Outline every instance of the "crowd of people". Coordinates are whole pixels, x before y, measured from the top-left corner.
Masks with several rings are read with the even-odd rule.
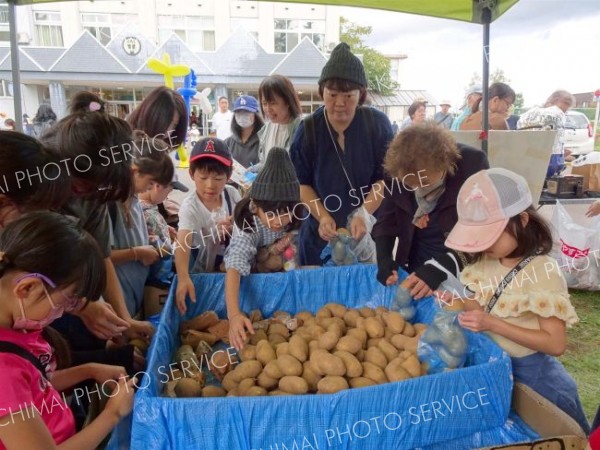
[[[526,180],[510,171],[490,168],[484,152],[455,142],[449,129],[481,129],[481,91],[476,88],[467,93],[465,112],[453,120],[446,107],[433,121],[425,119],[425,102],[417,102],[409,109],[410,119],[396,134],[386,114],[366,105],[367,78],[362,64],[345,43],[335,47],[317,82],[323,105],[304,119],[293,82],[281,75],[270,75],[260,85],[258,99],[245,94],[233,100],[233,112],[226,97],[218,98],[219,111],[213,121],[217,136],[198,139],[190,154],[189,176],[193,186],[179,207],[167,202],[171,190],[189,191],[176,177],[171,152],[185,141],[189,116],[180,94],[164,86],[154,89],[125,120],[107,115],[102,98],[90,92],[79,92],[71,101],[70,113],[59,121],[50,108],[39,108],[29,134],[0,130],[0,342],[0,379],[5,387],[0,397],[0,448],[94,448],[133,406],[133,379],[125,379],[145,366],[144,354],[130,340],[149,341],[155,330],[144,315],[145,287],[151,282],[167,288],[177,273],[176,306],[183,315],[197,298],[190,273],[222,271],[231,344],[240,350],[254,329],[239,301],[241,279],[254,272],[283,270],[267,258],[294,242],[299,266],[322,266],[332,262],[326,248],[344,231],[355,243],[374,250],[369,256],[355,261],[377,263],[377,278],[385,287],[398,284],[400,271],[408,271],[408,288],[416,300],[433,294],[451,276],[464,282],[502,279],[516,267],[527,272],[548,265],[551,239],[547,225],[534,209]],[[466,291],[459,323],[468,330],[487,333],[512,357],[515,380],[523,381],[566,412],[589,433],[574,381],[555,358],[566,350],[566,326],[578,321],[560,271],[531,283],[505,287],[499,304],[495,290]],[[3,411],[32,410],[46,401],[64,402],[61,392],[89,379],[99,383],[114,379],[123,387],[91,424],[81,429],[77,405],[7,418]],[[490,85],[490,125],[503,130],[516,94],[506,84]],[[256,174],[248,192],[230,181],[235,161]],[[553,97],[544,108],[564,111],[572,104],[566,93]],[[537,120],[531,115],[520,119],[524,126]],[[66,342],[67,356],[58,355]]]

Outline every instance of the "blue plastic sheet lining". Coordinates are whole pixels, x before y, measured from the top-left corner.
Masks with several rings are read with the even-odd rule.
[[[220,317],[225,317],[223,274],[201,274],[193,276],[198,301],[190,306],[186,316],[181,317],[174,305],[174,284],[149,351],[147,374],[135,400],[131,432],[131,448],[148,450],[187,449],[255,449],[272,450],[295,449],[413,449],[472,436],[479,432],[505,427],[509,413],[512,387],[510,358],[495,344],[483,334],[468,333],[470,348],[466,368],[409,380],[325,395],[172,399],[160,397],[173,354],[179,344],[178,330],[181,322],[208,310],[215,310]],[[358,265],[268,274],[259,274],[244,278],[241,284],[241,305],[244,310],[260,309],[267,318],[277,309],[295,313],[303,310],[316,311],[327,302],[339,302],[351,307],[390,305],[395,293],[394,287],[382,287],[375,279],[376,268],[372,265]],[[418,302],[415,322],[429,323],[438,307],[431,298]],[[122,427],[128,426],[124,421],[114,433],[109,449],[127,449]]]

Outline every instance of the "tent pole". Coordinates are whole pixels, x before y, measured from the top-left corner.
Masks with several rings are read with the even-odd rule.
[[[489,121],[489,111],[488,107],[489,101],[489,95],[488,91],[489,87],[489,65],[490,33],[491,11],[490,7],[484,7],[482,10],[483,34],[483,47],[482,94],[483,94],[481,104],[482,108],[482,120],[483,136],[481,146],[482,149],[487,156],[488,153],[488,143]]]
[[[12,80],[15,121],[17,131],[23,131],[23,126],[21,94],[21,87],[19,65],[19,52],[17,40],[16,19],[16,6],[14,0],[8,0],[9,23],[10,37]]]

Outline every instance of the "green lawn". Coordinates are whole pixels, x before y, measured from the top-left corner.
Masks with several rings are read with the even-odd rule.
[[[568,349],[560,359],[577,383],[580,395],[587,417],[592,420],[600,403],[600,292],[592,292],[571,290],[571,300],[581,321],[568,330]]]

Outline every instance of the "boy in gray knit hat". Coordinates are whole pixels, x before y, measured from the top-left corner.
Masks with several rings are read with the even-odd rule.
[[[234,218],[236,230],[225,253],[224,261],[226,270],[225,287],[225,297],[230,328],[230,342],[238,349],[242,348],[245,342],[247,333],[255,333],[251,323],[239,306],[239,288],[241,276],[249,276],[252,271],[269,272],[282,270],[285,261],[294,258],[296,250],[292,242],[292,229],[299,224],[298,217],[303,218],[297,207],[300,201],[300,186],[288,152],[284,148],[274,147],[269,151],[265,164],[254,181],[248,195],[235,207]]]

